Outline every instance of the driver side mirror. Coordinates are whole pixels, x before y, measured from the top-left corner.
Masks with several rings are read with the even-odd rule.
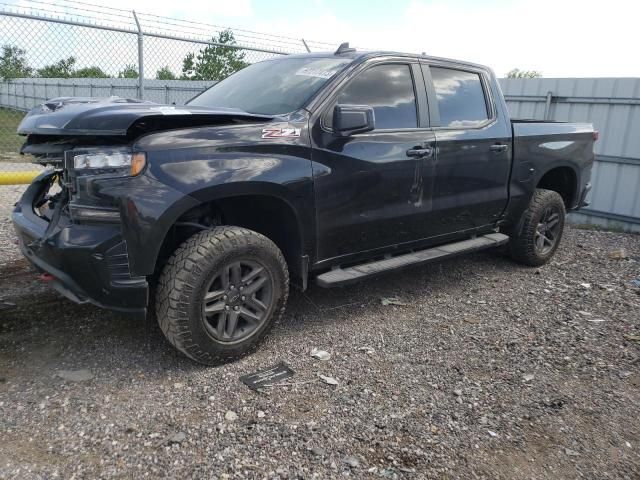
[[[375,120],[373,108],[369,106],[353,105],[341,105],[339,104],[334,106],[333,115],[333,130],[336,135],[343,136],[347,136],[358,133],[364,133],[374,130],[375,126]]]

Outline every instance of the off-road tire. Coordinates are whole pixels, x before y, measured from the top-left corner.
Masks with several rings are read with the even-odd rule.
[[[547,263],[553,256],[560,243],[564,228],[566,214],[563,199],[557,192],[544,189],[536,189],[528,207],[525,211],[523,221],[518,232],[514,232],[511,236],[509,244],[510,255],[512,259],[520,263],[531,266],[540,266]],[[542,252],[536,246],[536,233],[543,218],[550,209],[558,214],[558,228],[553,245],[549,246],[547,251]]]
[[[216,365],[237,359],[253,351],[266,336],[272,327],[281,317],[285,307],[289,290],[288,269],[282,253],[274,243],[265,236],[250,230],[233,226],[222,226],[195,234],[183,243],[171,256],[164,267],[158,282],[155,304],[159,325],[168,341],[177,349],[192,360],[207,365]],[[244,259],[250,261],[259,261],[272,280],[273,301],[269,311],[271,312],[250,337],[234,343],[227,343],[215,340],[206,330],[203,303],[211,280],[226,264]]]

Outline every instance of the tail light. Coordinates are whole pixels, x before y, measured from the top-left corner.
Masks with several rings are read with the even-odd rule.
[[[594,142],[596,142],[600,139],[599,138],[600,135],[598,130],[594,130],[592,136],[593,134],[593,138]]]

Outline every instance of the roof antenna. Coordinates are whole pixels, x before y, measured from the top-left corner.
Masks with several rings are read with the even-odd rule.
[[[341,44],[340,45],[334,54],[339,55],[344,53],[353,52],[357,50],[354,48],[349,48],[349,42],[345,42]]]

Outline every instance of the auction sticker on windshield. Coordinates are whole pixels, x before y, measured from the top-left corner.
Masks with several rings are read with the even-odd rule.
[[[296,72],[295,75],[307,76],[312,77],[327,79],[331,78],[335,73],[335,69],[326,70],[324,69],[308,67],[303,67]]]

